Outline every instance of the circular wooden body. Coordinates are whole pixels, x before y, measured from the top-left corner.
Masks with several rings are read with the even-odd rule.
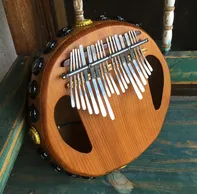
[[[166,62],[158,47],[149,35],[141,29],[133,25],[124,22],[112,21],[103,21],[99,22],[94,22],[90,26],[74,28],[72,32],[67,37],[58,38],[55,48],[48,54],[41,55],[44,59],[44,67],[38,75],[32,75],[31,80],[35,80],[38,84],[39,92],[35,98],[29,98],[29,106],[35,105],[39,113],[39,120],[36,122],[29,121],[31,126],[35,127],[40,135],[41,141],[40,147],[44,149],[57,164],[68,172],[85,176],[99,176],[104,175],[114,170],[118,169],[134,160],[148,148],[158,135],[161,129],[168,109],[170,98],[171,87],[169,70]],[[149,83],[146,85],[142,100],[138,99],[131,84],[124,94],[116,95],[112,95],[109,100],[115,115],[115,120],[111,120],[108,116],[104,118],[101,114],[97,115],[90,115],[88,111],[72,109],[70,104],[69,91],[67,84],[69,80],[63,80],[60,76],[64,73],[69,72],[69,67],[62,67],[62,62],[69,57],[69,55],[73,48],[77,48],[81,44],[85,47],[94,43],[98,40],[104,39],[115,34],[122,34],[130,30],[141,30],[140,41],[146,38],[150,39],[143,47],[147,49],[145,56],[154,56],[158,61],[162,71],[162,86],[161,101],[159,108],[155,109]],[[68,126],[63,129],[65,134],[69,131],[79,130],[74,138],[72,133],[68,132],[66,136],[68,143],[70,138],[75,139],[73,142],[78,142],[83,141],[84,135],[80,133],[80,128],[84,129],[91,145],[91,150],[86,152],[77,150],[65,142],[57,126],[61,122],[79,121],[83,122],[74,126]],[[157,66],[153,71],[157,77]],[[62,99],[58,109],[56,104]],[[153,95],[157,95],[157,87]],[[114,75],[115,82],[117,80]]]

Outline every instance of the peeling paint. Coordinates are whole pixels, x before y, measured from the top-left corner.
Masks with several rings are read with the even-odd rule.
[[[177,148],[186,148],[197,149],[197,141],[194,141],[188,140],[184,143],[178,142],[175,144],[169,141],[161,139],[157,139],[156,141],[161,144],[173,146]]]

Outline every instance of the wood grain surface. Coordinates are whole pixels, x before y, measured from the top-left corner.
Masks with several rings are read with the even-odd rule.
[[[66,10],[64,0],[54,0],[52,1],[53,5],[53,9],[54,13],[53,16],[55,29],[56,33],[61,29],[66,26],[68,25],[67,18]]]
[[[87,111],[78,110],[79,114],[90,140],[92,145],[92,149],[90,153],[81,153],[71,148],[61,137],[54,119],[54,113],[55,107],[59,99],[65,95],[69,95],[69,89],[65,87],[66,82],[61,80],[60,75],[68,71],[68,67],[64,68],[60,67],[61,63],[68,57],[71,50],[81,44],[85,47],[96,42],[98,40],[104,39],[107,36],[123,33],[132,30],[139,30],[136,26],[126,23],[114,22],[110,21],[108,22],[95,22],[91,27],[86,27],[81,32],[75,29],[65,41],[58,40],[56,49],[51,53],[44,56],[45,62],[45,66],[43,73],[38,76],[33,76],[31,80],[36,80],[40,86],[40,91],[39,95],[35,100],[29,99],[29,105],[34,104],[39,111],[40,117],[39,122],[31,124],[39,131],[41,138],[42,146],[58,164],[70,172],[77,174],[88,176],[100,176],[119,168],[127,164],[144,152],[157,136],[162,126],[165,117],[169,102],[171,89],[169,70],[163,56],[153,40],[143,31],[139,38],[143,40],[148,37],[149,41],[145,46],[147,50],[146,56],[151,55],[155,56],[161,64],[163,75],[163,88],[161,104],[158,110],[155,110],[150,92],[150,87],[148,83],[146,86],[146,91],[143,95],[145,100],[139,101],[133,90],[128,90],[125,95],[121,94],[121,97],[115,95],[109,99],[116,118],[113,122],[109,117],[104,118],[100,115],[89,115]],[[66,115],[71,113],[68,109],[61,113]],[[114,146],[114,142],[118,142],[118,146]],[[124,103],[121,103],[123,99]]]
[[[64,2],[62,1],[57,2],[52,0],[30,1],[32,0],[23,1],[25,0],[17,0],[13,1],[7,0],[3,0],[3,3],[5,10],[9,26],[16,51],[17,55],[31,55],[34,51],[38,51],[42,50],[46,43],[54,37],[58,29],[65,26],[67,24],[65,11]]]
[[[153,144],[137,159],[131,163],[124,169],[120,171],[123,175],[133,182],[134,188],[131,193],[136,194],[163,194],[167,193],[174,194],[180,194],[196,193],[197,189],[197,162],[196,158],[197,146],[196,136],[197,120],[197,97],[171,97],[170,106],[161,133]],[[91,181],[89,181],[82,179],[74,179],[66,176],[62,173],[57,173],[49,166],[47,161],[43,161],[37,154],[34,146],[27,137],[20,153],[18,159],[7,184],[4,194],[27,194],[25,193],[44,194],[52,193],[61,194],[65,193],[72,194],[94,194],[114,194],[119,193],[108,182],[106,177],[101,177]]]
[[[37,30],[37,26],[36,19],[38,22],[38,18],[36,17],[35,6],[35,1],[29,1],[31,0],[26,1],[20,0],[13,1],[7,0],[3,0],[3,2],[9,26],[12,36],[13,41],[15,46],[16,52],[19,55],[27,55],[39,48],[39,46],[40,42],[36,40],[39,40],[39,35]]]
[[[44,47],[44,45],[46,45],[48,41],[55,37],[56,32],[55,30],[55,26],[53,18],[53,13],[51,3],[53,1],[49,0],[42,0],[38,1],[35,1],[36,12],[37,14],[35,18],[34,17],[35,21],[38,23],[37,31],[39,35],[39,37],[42,43],[42,50]],[[36,42],[39,40],[35,40]],[[36,20],[40,20],[38,21],[36,21]]]

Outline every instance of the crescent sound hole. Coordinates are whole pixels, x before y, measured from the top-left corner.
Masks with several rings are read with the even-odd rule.
[[[163,89],[164,83],[164,79],[163,70],[160,62],[155,56],[151,55],[150,55],[146,57],[148,61],[151,65],[154,70],[152,73],[152,74],[148,80],[149,82],[151,94],[153,103],[155,110],[158,110],[160,108],[162,100]]]
[[[65,142],[66,143],[74,149],[78,151],[83,153],[87,153],[91,152],[92,148],[92,146],[85,129],[82,122],[81,121],[78,113],[76,109],[73,109],[70,105],[70,100],[69,96],[64,96],[59,99],[59,100],[56,105],[54,115],[56,124],[60,134],[62,138]]]

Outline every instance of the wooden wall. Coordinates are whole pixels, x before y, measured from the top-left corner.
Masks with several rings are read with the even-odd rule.
[[[3,3],[7,17],[8,22],[11,32],[17,55],[31,55],[32,52],[37,51],[41,51],[48,41],[54,38],[56,32],[67,24],[66,15],[64,4],[64,0],[41,0],[37,1],[27,0],[26,1],[22,0],[16,0],[12,1],[8,0],[3,0]]]
[[[2,1],[0,0],[0,83],[1,81],[11,66],[13,62],[16,58],[16,54],[12,39],[9,28],[7,22],[6,16],[3,8]]]

